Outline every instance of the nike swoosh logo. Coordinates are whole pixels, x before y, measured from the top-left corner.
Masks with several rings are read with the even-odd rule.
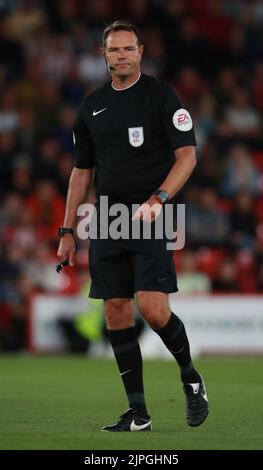
[[[184,350],[184,345],[182,348],[177,351],[171,350],[169,351],[174,354],[178,354]]]
[[[205,401],[206,400],[208,403],[208,399],[206,389],[203,378],[202,377],[201,375],[202,383],[204,391],[204,395],[201,391],[201,394]]]
[[[198,383],[189,383],[189,386],[190,384],[193,390],[194,394],[198,394],[200,386],[200,384]]]
[[[100,113],[106,110],[108,108],[106,107],[98,111],[96,111],[94,110],[92,114],[94,115],[92,116],[95,116]]]
[[[189,386],[190,384],[192,388],[195,395],[198,394],[200,386],[200,383],[189,383]],[[201,392],[202,397],[208,402],[208,399],[204,383],[202,380],[202,384],[204,389],[204,393]]]
[[[133,371],[131,369],[129,370],[127,370],[119,374],[121,375],[121,376],[127,373]]]
[[[146,428],[151,424],[151,420],[144,424],[140,425],[136,425],[134,419],[131,423],[130,427],[130,431],[140,431]]]
[[[168,277],[164,277],[166,278],[158,278],[158,282],[162,282],[168,280]]]

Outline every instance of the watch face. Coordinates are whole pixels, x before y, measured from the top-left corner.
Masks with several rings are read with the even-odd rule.
[[[163,203],[164,202],[168,199],[167,197],[167,193],[163,192],[161,193],[159,194],[161,195],[159,195]]]
[[[158,191],[156,191],[155,194],[160,200],[163,204],[164,203],[169,199],[168,193],[166,191],[160,190]]]

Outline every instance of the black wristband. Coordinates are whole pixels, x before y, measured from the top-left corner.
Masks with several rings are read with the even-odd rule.
[[[58,232],[60,238],[61,238],[66,234],[71,234],[73,237],[74,239],[74,230],[71,228],[63,227],[59,227]]]

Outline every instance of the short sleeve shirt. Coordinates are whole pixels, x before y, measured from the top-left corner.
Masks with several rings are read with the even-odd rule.
[[[140,203],[146,200],[162,183],[172,167],[175,160],[174,151],[180,147],[196,145],[194,131],[191,117],[189,113],[183,106],[172,87],[149,76],[142,74],[137,82],[130,87],[120,90],[115,90],[110,82],[83,99],[73,129],[75,148],[75,167],[80,168],[96,168],[98,195],[108,195],[113,201],[131,203]]]

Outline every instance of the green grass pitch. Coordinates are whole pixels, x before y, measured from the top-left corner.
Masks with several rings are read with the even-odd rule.
[[[113,422],[128,407],[115,362],[109,360],[97,360],[84,357],[52,357],[0,356],[0,449],[39,449],[44,450],[61,449],[83,450],[158,449],[186,450],[195,449],[263,449],[263,360],[259,358],[204,358],[194,362],[205,378],[210,406],[210,413],[206,422],[198,428],[190,428],[185,422],[185,401],[176,364],[172,361],[145,361],[144,370],[146,398],[153,423],[153,433],[101,433],[99,427]]]

